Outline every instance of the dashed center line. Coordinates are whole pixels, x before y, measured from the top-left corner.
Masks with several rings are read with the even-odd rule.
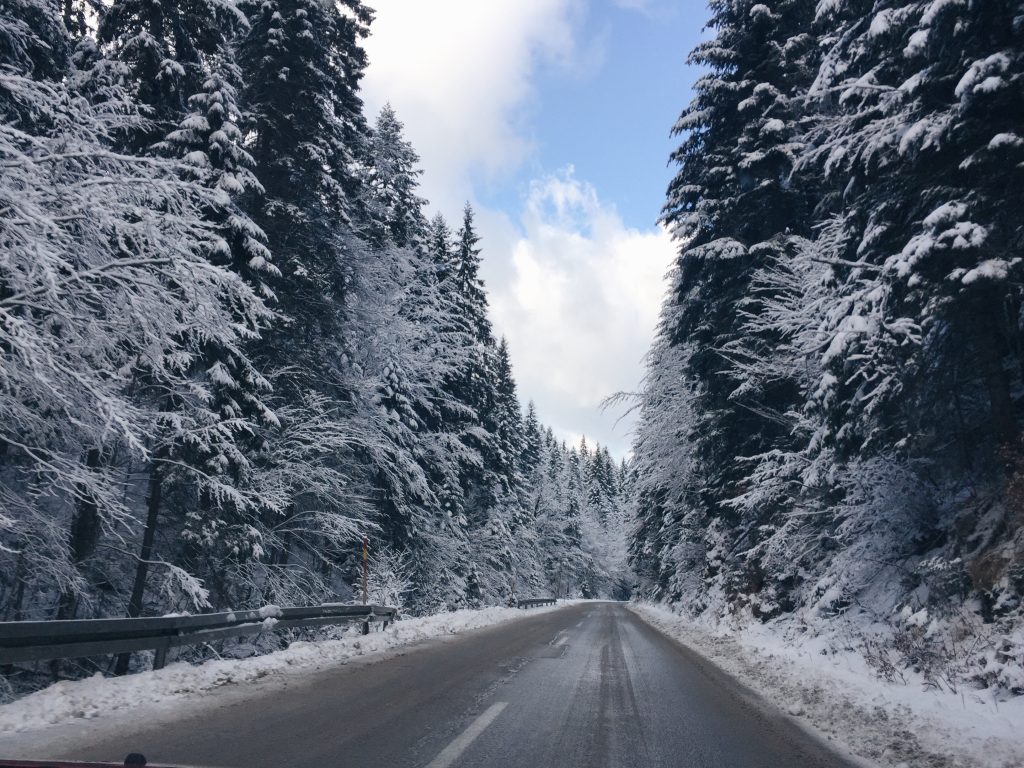
[[[476,719],[438,755],[425,768],[449,768],[475,739],[494,721],[507,705],[507,702],[497,702],[488,708]]]

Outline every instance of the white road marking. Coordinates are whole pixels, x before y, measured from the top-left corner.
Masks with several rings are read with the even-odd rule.
[[[558,647],[563,645],[567,642],[568,638],[568,634],[564,631],[562,631],[551,644],[554,647]]]
[[[498,716],[507,705],[507,702],[497,702],[487,709],[439,754],[430,762],[426,768],[449,768],[462,753]]]

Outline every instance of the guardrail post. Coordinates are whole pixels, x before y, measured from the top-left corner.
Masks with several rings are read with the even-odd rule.
[[[368,635],[370,631],[370,624],[369,620],[362,621],[362,635]]]
[[[167,653],[168,649],[166,648],[157,648],[155,651],[153,663],[153,670],[163,669],[166,664]]]

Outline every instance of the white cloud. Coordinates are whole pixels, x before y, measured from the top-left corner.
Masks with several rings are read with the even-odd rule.
[[[535,399],[542,415],[552,419],[566,437],[581,433],[609,444],[620,454],[628,447],[627,427],[612,428],[617,416],[599,412],[603,399],[619,390],[635,390],[643,373],[642,358],[651,341],[665,289],[664,277],[674,256],[674,246],[664,230],[639,231],[625,226],[613,206],[603,203],[592,186],[575,178],[572,168],[532,183],[521,223],[526,234],[511,245],[511,274],[502,282],[491,279],[490,290],[493,315],[498,331],[508,336],[522,396]]]
[[[473,199],[472,180],[489,180],[519,167],[532,148],[522,116],[533,94],[531,79],[540,65],[574,67],[578,53],[574,35],[574,22],[583,9],[583,0],[376,0],[371,3],[377,13],[366,46],[370,61],[362,89],[371,116],[389,100],[406,126],[408,136],[421,155],[424,169],[423,191],[437,209],[458,211],[464,199]]]
[[[627,427],[614,428],[615,416],[598,410],[603,398],[621,389],[634,390],[642,374],[642,358],[651,341],[662,294],[663,277],[674,251],[664,232],[631,230],[591,186],[576,179],[570,170],[532,183],[523,212],[506,212],[475,205],[484,251],[483,273],[488,285],[496,330],[509,338],[522,399],[535,399],[542,419],[572,443],[582,435],[609,445],[620,456],[628,447]],[[479,185],[506,182],[519,171],[532,152],[530,121],[537,75],[547,66],[578,76],[596,73],[603,55],[602,38],[581,42],[578,38],[586,0],[371,0],[377,14],[366,46],[370,61],[362,89],[370,117],[386,102],[392,102],[423,162],[422,191],[435,208],[454,218],[465,200],[476,201]],[[646,13],[657,5],[647,0],[618,0],[619,4]]]

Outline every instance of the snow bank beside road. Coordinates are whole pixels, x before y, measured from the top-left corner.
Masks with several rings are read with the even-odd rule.
[[[824,638],[808,638],[797,643],[782,639],[768,626],[757,624],[740,628],[706,625],[657,606],[641,604],[629,606],[644,620],[705,657],[820,734],[858,756],[892,768],[1015,768],[1024,765],[1024,696],[1005,702],[995,702],[987,690],[962,690],[956,694],[925,689],[913,679],[905,685],[884,682],[875,676],[858,653],[835,651]]]
[[[464,610],[399,621],[384,631],[362,636],[355,625],[342,639],[313,642],[295,642],[285,650],[245,659],[217,660],[195,666],[185,663],[172,664],[161,670],[143,672],[119,678],[105,678],[99,674],[84,680],[59,682],[41,691],[0,707],[0,734],[27,731],[85,718],[94,718],[121,710],[140,710],[150,706],[165,706],[173,701],[208,695],[222,687],[250,683],[266,678],[310,671],[406,646],[421,640],[457,634],[559,609],[562,605],[525,610],[506,608]]]

